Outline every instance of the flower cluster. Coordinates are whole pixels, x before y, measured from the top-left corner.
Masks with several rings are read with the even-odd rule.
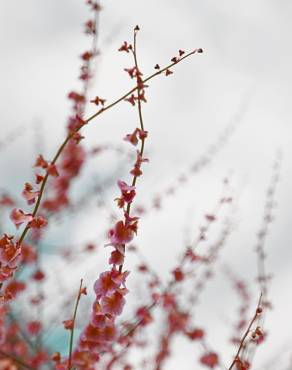
[[[90,19],[85,24],[85,33],[91,37],[92,41],[92,45],[90,49],[83,52],[80,57],[82,63],[80,69],[79,79],[82,83],[82,87],[81,91],[70,91],[67,98],[73,103],[71,116],[69,116],[67,125],[68,133],[71,133],[71,138],[62,152],[59,165],[59,175],[53,183],[53,191],[50,196],[43,204],[44,209],[51,212],[58,212],[65,208],[70,204],[69,197],[69,193],[70,187],[73,181],[79,174],[86,160],[86,152],[80,142],[84,137],[78,132],[87,122],[82,118],[88,101],[87,96],[91,81],[94,75],[93,63],[98,53],[96,46],[97,40],[97,23],[98,15],[102,8],[97,1],[86,1],[92,15]],[[105,100],[101,99],[93,101],[97,104],[99,103],[104,104]]]
[[[86,326],[80,335],[78,343],[72,355],[70,362],[79,369],[89,370],[94,369],[94,365],[99,359],[99,354],[110,350],[113,343],[117,336],[116,320],[117,316],[121,314],[125,301],[124,297],[128,292],[125,286],[126,279],[129,274],[129,271],[120,272],[113,263],[112,269],[101,273],[94,285],[94,289],[96,297],[92,307],[92,314],[90,322]],[[68,368],[68,363],[69,359],[62,361],[59,356],[55,361],[57,370],[64,370]],[[72,330],[73,320],[67,320],[63,323],[66,329]]]
[[[0,281],[1,283],[8,279],[12,276],[14,272],[21,260],[21,248],[18,244],[13,241],[13,236],[9,236],[5,233],[0,240]]]

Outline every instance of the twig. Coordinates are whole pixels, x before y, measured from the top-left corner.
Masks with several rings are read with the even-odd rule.
[[[252,326],[257,318],[262,312],[262,310],[260,306],[262,297],[262,293],[261,293],[257,307],[254,315],[247,329],[242,338],[237,352],[235,357],[233,361],[228,369],[229,370],[231,370],[239,359],[239,356],[242,349],[245,343],[244,342],[250,331]]]
[[[70,336],[69,349],[68,368],[68,370],[70,370],[71,369],[72,357],[73,344],[74,334],[75,323],[78,307],[80,300],[82,292],[82,287],[83,279],[81,279],[78,294],[76,301],[76,302],[73,315],[71,332]]]

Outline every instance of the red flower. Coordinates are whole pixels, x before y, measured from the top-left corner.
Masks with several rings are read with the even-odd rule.
[[[27,264],[35,262],[37,258],[37,255],[35,249],[31,246],[27,244],[22,244],[21,251],[21,253],[22,263]]]
[[[138,130],[137,128],[132,132],[134,133],[128,134],[124,137],[124,140],[129,142],[133,145],[136,146],[138,143],[137,132],[138,134]]]
[[[29,334],[33,335],[33,336],[38,334],[40,331],[42,327],[40,322],[38,321],[32,321],[27,324],[27,329],[29,333]]]
[[[37,270],[32,276],[33,279],[37,281],[42,281],[45,277],[45,275],[41,270]]]
[[[48,223],[46,219],[42,216],[38,216],[34,218],[33,217],[32,221],[29,222],[28,226],[31,228],[41,229],[42,228],[48,225],[46,224]]]
[[[133,93],[130,97],[125,99],[125,101],[130,102],[134,107],[135,105],[135,99],[136,99]]]
[[[199,340],[203,338],[205,334],[203,330],[198,328],[191,330],[186,333],[188,337],[192,340]]]
[[[54,177],[60,176],[59,175],[57,168],[55,164],[51,164],[48,166],[47,173],[50,175]]]
[[[127,43],[125,40],[123,44],[118,50],[119,51],[124,51],[128,53],[129,53],[130,50],[132,50],[132,45]]]
[[[15,298],[18,293],[20,293],[25,290],[26,286],[27,285],[23,282],[15,280],[9,282],[5,289],[5,295],[12,297],[10,298]]]
[[[37,167],[42,167],[40,168],[46,169],[48,166],[48,162],[45,160],[44,159],[42,155],[40,154],[37,158],[37,159],[34,166]]]
[[[63,323],[65,329],[68,330],[72,330],[73,328],[73,320],[71,319],[67,320],[64,320]]]
[[[174,277],[176,282],[180,282],[180,281],[184,280],[184,276],[185,278],[184,274],[180,268],[176,268],[176,269],[172,271],[172,273]]]
[[[219,362],[218,360],[218,356],[217,354],[213,352],[211,352],[204,354],[200,359],[200,363],[210,368],[213,368],[217,366]]]
[[[89,51],[86,52],[85,52],[81,55],[81,59],[85,60],[83,61],[88,61],[93,57],[93,53]]]
[[[21,248],[12,242],[12,237],[8,237],[5,233],[4,235],[0,240],[0,259],[1,267],[6,266],[12,269],[17,267],[18,264],[21,259]]]
[[[98,97],[97,95],[95,98],[95,99],[89,101],[92,103],[93,103],[98,106],[98,105],[102,104],[100,105],[104,106],[106,100]]]
[[[139,320],[139,325],[144,326],[148,325],[149,324],[153,321],[153,319],[149,310],[147,307],[144,306],[137,309],[136,315]]]

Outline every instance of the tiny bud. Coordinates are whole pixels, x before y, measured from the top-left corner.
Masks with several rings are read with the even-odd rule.
[[[261,307],[258,307],[256,312],[257,314],[261,314],[263,310],[262,309]]]
[[[165,75],[167,76],[173,74],[173,72],[171,70],[167,69],[166,68]]]
[[[140,29],[138,25],[136,25],[134,29],[134,31],[139,31]]]
[[[67,320],[65,320],[63,321],[63,325],[66,330],[72,330],[73,328],[73,320],[71,319]]]
[[[51,356],[51,360],[58,363],[59,361],[60,363],[61,357],[61,356],[59,352],[54,352]]]
[[[202,48],[198,48],[200,49],[197,49],[197,53],[203,53],[203,49]]]
[[[159,70],[160,68],[160,67],[157,63],[154,68],[154,69]]]

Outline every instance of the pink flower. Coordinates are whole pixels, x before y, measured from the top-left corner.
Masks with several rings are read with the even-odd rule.
[[[126,194],[135,190],[135,186],[130,186],[126,184],[127,183],[121,180],[118,180],[118,185],[122,193],[122,194]]]
[[[148,131],[142,130],[140,128],[136,128],[131,134],[127,134],[124,138],[124,140],[129,142],[133,145],[136,146],[138,143],[138,137],[140,140],[144,140],[148,135]],[[126,101],[128,101],[135,104],[135,99],[136,99],[134,95],[133,94],[131,98]],[[144,96],[144,92],[140,94],[137,99],[140,99],[146,101],[145,97]]]
[[[110,295],[116,291],[120,286],[125,284],[126,279],[129,274],[128,270],[124,272],[119,272],[118,270],[112,269],[114,270],[104,272],[100,274],[99,279],[95,282],[94,286],[94,290],[97,296],[97,297]]]
[[[20,209],[18,209],[14,208],[10,214],[10,218],[17,228],[19,228],[20,225],[24,223],[28,223],[32,221],[33,219],[33,218],[32,214],[26,214]]]
[[[120,189],[122,194],[121,197],[116,199],[117,201],[118,199],[118,205],[120,208],[124,207],[125,203],[129,204],[130,203],[132,202],[136,194],[135,187],[136,186],[131,186],[127,185],[124,181],[118,180],[118,185]]]
[[[107,271],[100,274],[99,279],[95,282],[94,286],[94,290],[97,296],[97,297],[104,296],[108,295],[114,292],[119,286],[112,278],[111,271]]]
[[[24,197],[29,205],[34,204],[36,200],[40,193],[39,191],[33,191],[33,188],[31,184],[27,183],[25,183],[25,187],[22,193],[23,197]]]
[[[121,293],[122,290],[114,292],[111,296],[106,296],[102,298],[101,302],[102,310],[104,313],[113,315],[114,316],[120,315],[123,309],[125,302],[123,295],[125,295]]]
[[[120,266],[123,265],[124,261],[124,255],[117,250],[115,250],[111,252],[111,256],[109,260],[109,264],[116,265]]]
[[[110,245],[112,245],[116,247],[118,247],[123,244],[125,244],[129,242],[133,239],[134,235],[134,234],[133,230],[129,227],[125,226],[124,222],[122,221],[118,221],[113,228],[109,230]],[[120,249],[118,251],[122,252]]]

